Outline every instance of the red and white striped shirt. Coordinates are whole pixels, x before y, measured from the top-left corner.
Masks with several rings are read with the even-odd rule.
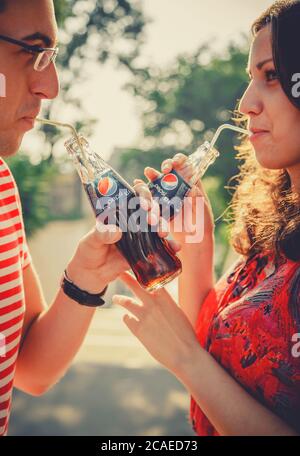
[[[20,342],[25,310],[24,289],[22,275],[22,271],[30,264],[31,260],[26,241],[20,199],[16,183],[8,167],[0,157],[0,435],[6,435],[7,431],[10,411],[14,377]]]

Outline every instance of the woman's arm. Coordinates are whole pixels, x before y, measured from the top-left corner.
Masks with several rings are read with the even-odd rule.
[[[182,272],[178,279],[178,299],[180,307],[188,318],[193,327],[196,325],[197,317],[203,302],[210,291],[214,286],[215,281],[214,274],[214,240],[212,237],[211,240],[206,242],[205,245],[184,244],[178,254],[178,255],[182,263]]]
[[[232,377],[217,363],[215,359],[199,345],[195,345],[190,356],[173,372],[191,394],[206,416],[216,429],[220,435],[231,436],[287,436],[298,435],[294,430],[276,415],[254,398]]]
[[[141,301],[139,302],[125,296],[113,296],[113,302],[126,308],[134,317],[125,314],[124,322],[135,336],[139,339],[153,357],[173,373],[189,391],[219,434],[231,436],[248,435],[297,435],[294,430],[242,388],[236,380],[227,373],[225,369],[217,363],[213,357],[200,346],[189,320],[167,292],[163,289],[148,293],[140,287],[131,274],[125,273],[120,277]]]
[[[185,199],[183,208],[181,212],[177,217],[181,223],[177,223],[176,218],[170,223],[169,230],[174,238],[181,246],[181,250],[178,255],[182,263],[182,272],[179,278],[179,304],[193,326],[195,326],[198,314],[202,304],[206,296],[213,287],[215,282],[214,271],[214,218],[212,208],[208,197],[202,184],[201,179],[192,188]],[[181,153],[177,153],[174,157],[163,161],[161,165],[161,172],[168,173],[174,168],[188,183],[196,170],[191,166],[186,166],[187,156]],[[162,174],[153,168],[147,167],[145,170],[145,175],[149,181],[153,181]],[[196,236],[192,234],[196,226]]]

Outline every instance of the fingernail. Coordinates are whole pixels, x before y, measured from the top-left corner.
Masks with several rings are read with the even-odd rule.
[[[165,170],[170,168],[171,166],[171,164],[167,162],[162,165],[162,170]]]
[[[161,230],[164,232],[168,232],[169,230],[169,225],[167,221],[163,218],[162,217],[160,222],[161,224]]]
[[[152,213],[151,212],[150,217],[151,224],[155,225],[158,224],[158,220],[159,221],[157,216],[155,215],[157,214]]]
[[[140,201],[141,207],[146,211],[148,210],[150,206],[149,201],[145,198],[141,198]]]
[[[96,221],[96,228],[99,232],[103,233],[108,231],[108,229],[107,225],[104,224],[98,221]]]

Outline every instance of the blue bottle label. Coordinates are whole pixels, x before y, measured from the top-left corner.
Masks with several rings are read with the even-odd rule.
[[[168,220],[172,219],[175,215],[179,213],[182,207],[185,195],[190,191],[191,187],[180,175],[176,170],[173,170],[169,173],[161,176],[155,180],[149,183],[148,185],[153,197],[159,202],[162,217]]]
[[[120,209],[127,207],[128,200],[134,196],[134,193],[119,180],[111,170],[105,172],[92,183],[87,184],[85,188],[94,211],[96,216],[98,216],[111,209],[113,210],[117,207]]]

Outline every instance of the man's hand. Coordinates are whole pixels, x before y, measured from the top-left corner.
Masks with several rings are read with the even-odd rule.
[[[114,280],[123,272],[131,267],[115,245],[122,238],[122,232],[120,228],[114,225],[105,225],[97,219],[95,228],[85,236],[80,242],[74,256],[67,267],[67,275],[77,286],[93,294],[100,293],[110,282]],[[152,197],[149,189],[145,183],[138,182],[134,188],[141,200],[141,204],[144,209],[148,211],[148,220],[149,224],[156,224],[159,220],[153,215],[152,206]],[[180,247],[176,242],[170,241],[170,244],[174,251],[178,251]],[[157,232],[160,237],[165,237],[169,234],[161,229]]]

